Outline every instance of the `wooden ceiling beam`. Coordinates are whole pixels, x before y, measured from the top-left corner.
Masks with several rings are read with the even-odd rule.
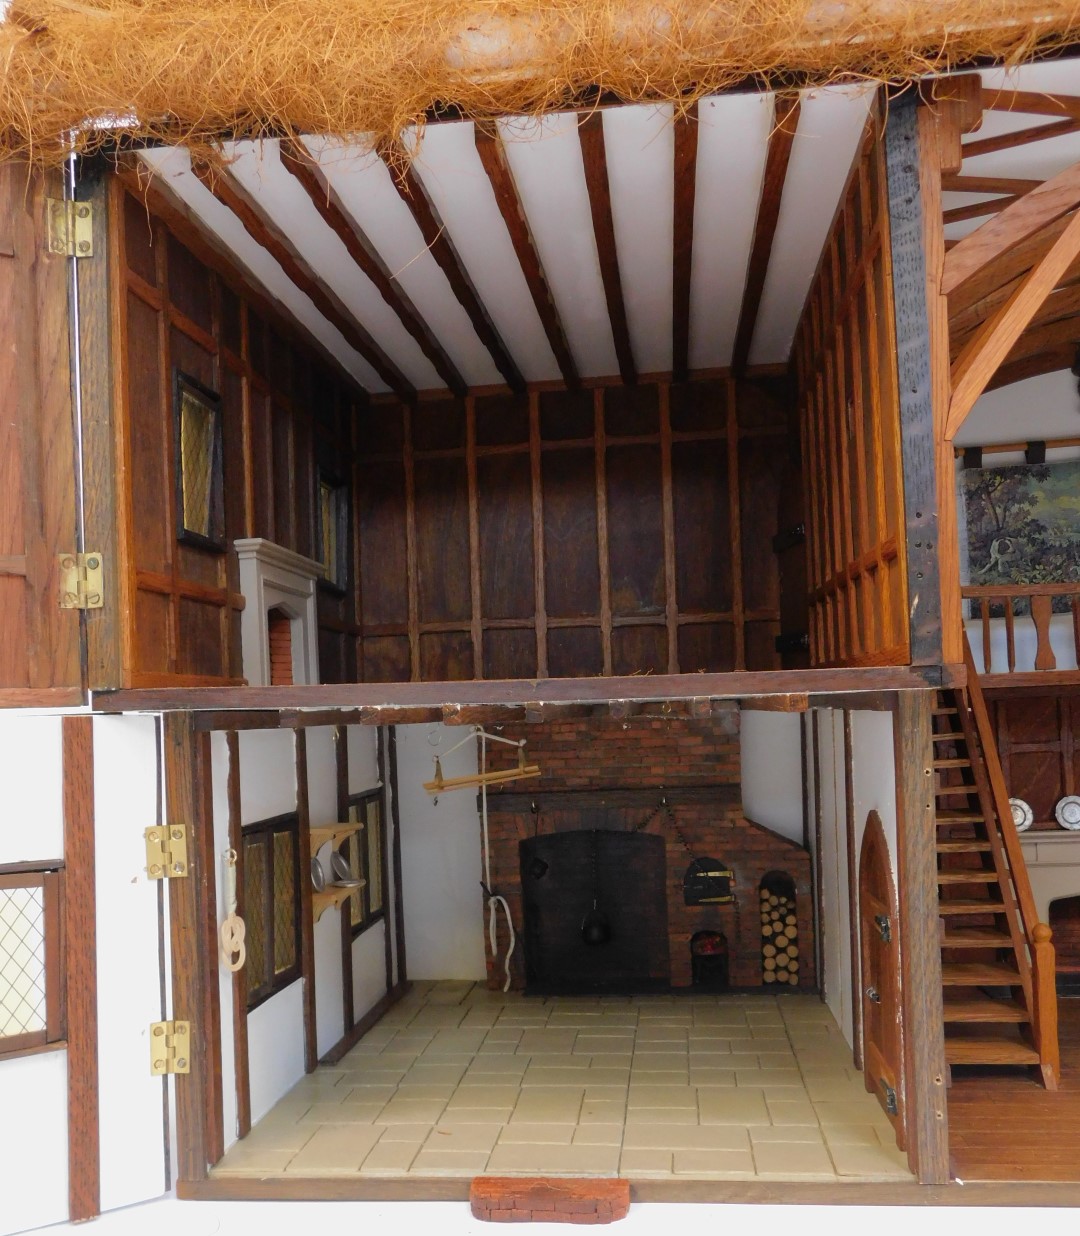
[[[415,402],[418,393],[393,362],[336,295],[314,271],[272,219],[231,174],[222,169],[192,160],[192,170],[204,187],[224,206],[234,214],[254,241],[274,258],[290,281],[310,300],[316,309],[368,363],[399,398],[406,402]]]
[[[987,390],[994,390],[1022,380],[1065,369],[1071,369],[1075,359],[1076,349],[1071,346],[1065,346],[1048,352],[1035,353],[1013,362],[1008,362],[1000,366],[987,385]]]
[[[496,132],[486,131],[477,124],[475,128],[475,144],[489,181],[535,307],[564,381],[569,389],[579,389],[581,381],[528,221],[501,139]]]
[[[981,268],[1067,213],[1080,203],[1080,162],[1071,166],[1015,201],[996,216],[961,240],[946,256],[942,274],[941,292],[947,296],[958,289]]]
[[[526,393],[526,382],[488,312],[434,204],[421,180],[412,167],[399,168],[387,164],[391,180],[418,227],[428,250],[444,274],[456,298],[466,312],[477,335],[487,350],[496,368],[513,391],[518,394]]]
[[[1057,288],[1049,295],[1035,315],[1025,333],[1025,337],[1030,331],[1075,315],[1080,314],[1080,281],[1080,263],[1074,262]],[[954,356],[958,355],[974,331],[1011,297],[1021,282],[1022,275],[996,291],[992,296],[981,302],[978,307],[979,312],[971,311],[957,322],[951,334],[951,344]]]
[[[1071,117],[1060,121],[1031,127],[1013,132],[967,142],[962,145],[963,158],[967,159],[994,152],[1070,134],[1080,130],[1080,119],[1073,119]]]
[[[1068,221],[1066,217],[1057,220],[995,260],[986,264],[960,288],[949,297],[949,310],[950,322],[970,311],[976,311],[981,302],[992,296],[1001,288],[1025,273],[1041,259],[1060,235]]]
[[[800,105],[798,96],[776,98],[774,126],[769,138],[761,193],[731,363],[731,372],[736,378],[745,374],[772,251],[791,152],[799,121]]]
[[[1019,195],[1009,195],[990,200],[947,209],[943,211],[943,224],[947,226],[954,223],[999,213],[1010,205],[1019,200]]]
[[[1076,345],[1080,342],[1080,317],[1068,316],[1053,321],[1045,322],[1037,325],[1033,323],[1024,331],[1005,358],[1003,364],[1012,364],[1022,360],[1027,356],[1059,351],[1069,347],[1075,352]]]
[[[689,369],[691,290],[698,137],[698,107],[696,101],[687,111],[676,119],[674,126],[673,293],[672,318],[672,377],[675,382],[686,381]]]
[[[280,160],[282,165],[298,182],[326,224],[341,241],[357,266],[373,284],[454,395],[464,398],[468,389],[467,383],[399,283],[395,281],[392,273],[370,240],[344,205],[315,158],[298,140],[283,139],[280,143]]]
[[[1065,229],[1046,255],[1029,273],[1007,302],[976,334],[952,367],[951,376],[952,393],[946,423],[945,436],[948,441],[954,439],[972,407],[1031,319],[1080,252],[1080,212],[1075,212]]]
[[[1062,118],[1080,119],[1080,97],[1075,96],[1021,91],[983,89],[982,94],[982,108],[989,110],[1044,115]]]
[[[632,386],[638,380],[634,361],[619,268],[613,221],[602,116],[601,112],[592,112],[579,122],[578,131],[596,245],[619,371],[624,383]]]
[[[1029,179],[972,175],[956,173],[943,175],[941,179],[942,192],[956,192],[984,194],[1005,194],[1020,195],[1039,187],[1043,182],[1036,179]]]

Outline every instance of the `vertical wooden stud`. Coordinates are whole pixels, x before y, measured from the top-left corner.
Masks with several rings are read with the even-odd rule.
[[[662,527],[666,607],[665,612],[668,650],[667,655],[667,673],[678,674],[678,606],[676,592],[676,551],[674,523],[672,460],[672,434],[670,416],[670,383],[663,382],[658,385],[660,425],[662,503]]]
[[[352,953],[352,897],[344,899],[339,911],[342,949],[343,1033],[347,1036],[355,1023]],[[347,734],[347,727],[339,725],[334,728],[337,821],[343,822],[348,819],[348,800],[349,768]],[[349,846],[361,844],[359,835],[353,835],[349,841]],[[381,731],[378,733],[381,748]]]
[[[381,871],[384,906],[384,953],[386,990],[390,991],[394,984],[393,937],[393,925],[390,914],[391,881],[389,848],[385,842],[390,833],[390,823],[388,810],[386,741],[387,727],[379,726],[376,731],[377,737],[377,765],[379,781],[382,791],[380,801],[380,810],[383,823],[383,837],[384,843],[381,848],[382,873]]]
[[[729,378],[726,384],[726,397],[727,459],[732,576],[732,603],[735,671],[745,670],[745,615],[744,611],[741,514],[739,468],[739,436],[736,380]]]
[[[65,887],[63,923],[66,957],[66,996],[68,1096],[68,1166],[69,1218],[75,1223],[96,1217],[100,1212],[100,1133],[99,1122],[94,811],[93,721],[90,716],[65,716],[62,721],[62,757]]]
[[[420,655],[418,561],[415,493],[415,476],[412,429],[412,410],[410,406],[402,404],[401,409],[404,442],[403,453],[406,511],[406,566],[408,593],[408,630],[410,654],[410,680],[419,681],[421,677]]]
[[[306,731],[302,727],[295,732],[296,787],[300,860],[301,968],[303,979],[303,1010],[305,1071],[311,1073],[318,1065],[314,943],[311,880],[305,877],[310,856],[310,818]]]
[[[851,945],[851,992],[853,1028],[853,1046],[854,1068],[861,1070],[863,1065],[861,956],[859,946],[858,861],[856,851],[856,831],[851,719],[850,710],[844,708],[843,715],[845,803],[845,838],[848,898],[848,922]]]
[[[898,834],[898,892],[900,904],[901,996],[905,1036],[905,1084],[908,1156],[920,1184],[942,1184],[949,1180],[946,1074],[938,909],[935,800],[931,723],[934,695],[932,691],[900,691],[894,723]]]
[[[403,891],[401,837],[396,731],[391,725],[388,729],[387,758],[389,769],[389,783],[391,795],[391,815],[393,834],[394,924],[397,959],[397,985],[407,981],[407,973]]]
[[[237,1135],[243,1139],[251,1129],[251,1096],[247,1017],[247,988],[246,967],[233,973],[233,1036],[237,1115]],[[241,806],[239,737],[237,731],[228,731],[225,736],[228,755],[228,783],[227,787],[229,830],[229,844],[236,855],[236,914],[244,920],[246,908],[244,902],[244,855]]]
[[[609,677],[612,673],[612,628],[610,566],[608,536],[606,466],[606,435],[603,387],[597,387],[594,391],[594,426],[596,481],[597,524],[600,594],[600,623],[603,659],[603,674]]]
[[[471,618],[470,629],[473,648],[473,678],[479,680],[484,679],[481,574],[480,559],[479,503],[477,472],[475,397],[470,395],[465,398],[467,489]]]
[[[548,677],[548,667],[545,554],[541,442],[539,415],[540,396],[535,390],[529,394],[529,440],[535,608],[535,630],[537,665],[537,677],[544,678]]]

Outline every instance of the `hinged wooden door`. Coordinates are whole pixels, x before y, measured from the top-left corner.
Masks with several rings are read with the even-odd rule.
[[[46,197],[63,197],[59,174],[33,172],[23,163],[0,164],[0,705],[63,705],[83,701],[80,610],[60,608],[60,555],[77,552],[76,473],[68,298],[69,265],[76,259],[48,252]]]
[[[869,815],[860,854],[859,869],[859,909],[863,1026],[863,1058],[866,1089],[875,1094],[895,1129],[899,1148],[904,1149],[905,1141],[902,1036],[902,1014],[900,1000],[900,967],[897,905],[886,840],[878,813],[873,811]]]

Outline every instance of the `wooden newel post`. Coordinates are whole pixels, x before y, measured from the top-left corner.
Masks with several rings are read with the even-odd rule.
[[[1041,1058],[1040,1066],[1046,1090],[1056,1090],[1060,1064],[1057,1021],[1058,1017],[1056,982],[1056,959],[1051,927],[1041,922],[1036,924],[1032,933],[1033,1025],[1036,1046]]]

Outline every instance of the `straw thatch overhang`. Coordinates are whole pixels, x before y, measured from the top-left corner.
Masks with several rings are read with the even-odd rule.
[[[1075,41],[1080,29],[1080,3],[1045,0],[636,0],[269,0],[14,0],[0,29],[0,152],[54,162],[73,143],[84,152],[112,144],[121,135],[142,140],[213,144],[218,138],[305,133],[367,134],[373,142],[387,143],[443,106],[470,118],[541,112],[577,102],[590,90],[623,100],[689,101],[751,78],[805,85],[855,78],[904,81],[988,58],[1011,63]]]

